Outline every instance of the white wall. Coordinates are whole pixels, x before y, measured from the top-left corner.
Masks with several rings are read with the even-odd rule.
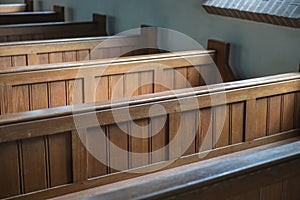
[[[209,38],[223,40],[231,43],[232,47],[232,52],[230,62],[235,71],[241,78],[250,77],[255,77],[286,72],[297,71],[300,60],[300,29],[289,28],[237,19],[211,15],[208,15],[201,6],[201,0],[100,0],[36,0],[36,9],[51,10],[53,5],[65,5],[67,10],[68,20],[91,20],[91,14],[95,12],[109,15],[109,30],[111,34],[138,27],[142,24],[146,24],[164,27],[176,30],[186,34],[199,42],[204,46]]]

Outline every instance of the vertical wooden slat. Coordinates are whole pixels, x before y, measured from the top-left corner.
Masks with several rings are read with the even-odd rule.
[[[54,53],[49,53],[49,63],[56,63],[63,62],[63,56],[62,52],[56,52]]]
[[[35,53],[31,53],[33,54],[28,54],[27,57],[27,65],[35,65],[39,64],[39,58],[37,54]]]
[[[169,114],[169,128],[168,126],[169,133],[169,158],[170,160],[175,159],[181,156],[182,155],[181,148],[181,137],[182,132],[180,130],[180,123],[181,117],[180,113],[171,113],[173,114]]]
[[[154,79],[153,75],[153,71],[150,71],[146,72],[140,72],[139,75],[139,81],[138,85],[139,83],[138,94],[140,95],[153,93],[154,92],[153,77]]]
[[[215,148],[222,147],[229,145],[230,136],[229,132],[230,127],[229,120],[230,119],[229,106],[223,105],[224,106],[219,106],[215,108],[215,140],[216,138],[215,145],[216,143]]]
[[[22,55],[18,56],[13,56],[12,59],[12,65],[15,67],[22,66],[26,66],[27,64],[26,57],[25,55]]]
[[[188,155],[196,153],[196,138],[197,132],[199,125],[199,121],[198,119],[199,113],[198,109],[197,111],[190,111],[182,113],[181,118],[182,116],[182,123],[180,129],[181,132],[183,137],[181,139],[182,141],[181,146],[183,155]]]
[[[90,60],[89,55],[89,50],[80,50],[76,52],[76,57],[77,61],[79,61]]]
[[[259,123],[260,122],[256,120],[257,114],[256,103],[256,99],[251,99],[246,101],[246,114],[245,119],[245,141],[249,141],[253,140],[257,138],[257,123]]]
[[[61,185],[72,182],[72,160],[71,155],[72,157],[71,148],[71,136],[69,132],[65,132],[67,133],[61,133],[49,136],[48,138],[49,142],[49,149],[50,171],[50,186],[52,187]]]
[[[107,100],[109,99],[109,80],[108,76],[104,76],[100,77],[97,77],[95,80],[96,90],[95,99],[96,101]]]
[[[1,159],[0,168],[0,198],[3,198],[20,194],[21,193],[20,188],[20,175],[19,166],[18,151],[17,142],[11,142],[9,143],[1,143],[0,146],[0,161]]]
[[[50,182],[52,187],[72,182],[72,170],[71,165],[72,167],[71,154],[71,135],[68,131],[67,133],[61,133],[49,136],[49,149],[50,171]],[[67,100],[66,97],[66,90],[65,81],[59,81],[57,82],[53,82],[49,83],[49,107],[53,107],[62,106],[66,105]]]
[[[120,98],[124,96],[124,79],[122,75],[114,75],[109,77],[109,99],[115,99]]]
[[[167,122],[166,116],[158,116],[160,117],[151,118],[151,151],[152,151],[151,155],[152,163],[154,163],[166,160],[168,159],[168,154],[167,156],[168,149],[166,146],[168,141],[167,128]]]
[[[285,199],[288,200],[298,200],[299,198],[299,189],[300,177],[299,175],[297,176],[288,178],[286,181],[286,186]]]
[[[282,190],[283,186],[281,181],[280,183],[277,183],[264,187],[261,192],[262,192],[261,197],[261,199],[280,200],[282,199]]]
[[[141,120],[137,120],[130,123],[130,152],[130,168],[134,168],[142,166],[149,164],[149,151],[150,153],[149,146],[149,134],[148,121],[147,119],[143,119]]]
[[[264,99],[257,99],[256,104],[256,111],[257,115],[256,122],[257,132],[256,137],[258,138],[263,137],[267,135],[267,121],[268,103],[268,99],[266,98],[262,98]]]
[[[282,124],[281,131],[285,131],[293,129],[294,125],[294,120],[295,102],[295,94],[291,93],[292,94],[287,94],[283,95],[283,99],[282,116]]]
[[[22,112],[29,111],[29,90],[27,85],[22,85],[20,86],[13,86],[12,89],[12,103],[11,101],[12,108],[12,112],[14,113],[18,112]]]
[[[174,89],[179,89],[186,88],[188,80],[187,77],[187,68],[177,68],[179,69],[175,69],[174,82]]]
[[[63,62],[73,62],[77,61],[76,58],[76,51],[66,51],[68,52],[63,52]]]
[[[81,135],[79,138],[79,134],[77,131],[73,131],[72,134],[72,168],[73,168],[72,172],[73,178],[73,182],[80,182],[88,179],[87,171],[87,153],[86,148],[84,144],[86,143],[86,135]]]
[[[187,74],[188,80],[189,85],[187,86],[191,87],[195,87],[200,86],[200,74],[198,70],[197,71],[197,67],[190,67],[186,70],[188,70]]]
[[[157,87],[155,90],[155,92],[159,92],[166,91],[174,89],[174,77],[175,71],[172,69],[164,69],[162,72],[162,76],[161,74],[160,79],[158,79],[158,83],[162,84],[160,85],[162,86]],[[158,71],[159,74],[161,71]]]
[[[268,113],[268,135],[270,135],[275,134],[280,132],[281,116],[281,96],[275,96],[269,98]]]
[[[35,84],[31,85],[31,103],[30,108],[31,110],[35,110],[39,109],[48,108],[48,87],[46,83],[42,83],[40,84]]]
[[[49,64],[49,54],[47,53],[41,53],[43,54],[38,54],[39,64]]]
[[[238,103],[235,103],[231,105],[231,143],[234,144],[240,143],[243,142],[244,134],[244,103],[242,102]]]
[[[140,74],[136,73],[128,73],[130,74],[125,74],[124,77],[124,89],[125,87],[124,93],[125,97],[130,97],[139,95],[138,94],[138,90],[139,92],[138,87],[139,82],[138,75]]]
[[[128,134],[128,128],[127,123],[122,123],[124,124],[114,125],[110,125],[109,128],[109,139],[110,143],[109,150],[109,161],[110,173],[112,173],[128,169],[129,164],[128,151],[129,150],[128,145],[128,137],[127,132]]]
[[[13,66],[12,63],[12,58],[9,56],[2,57],[4,56],[0,57],[0,66],[1,64],[0,68],[2,69],[9,68]]]
[[[49,83],[49,107],[52,107],[65,106],[67,101],[66,98],[66,88],[65,81],[56,81],[58,82],[53,82]]]
[[[25,176],[23,178],[24,182],[24,192],[26,193],[46,188],[47,186],[47,175],[46,156],[44,138],[42,137],[37,137],[39,138],[35,138],[23,140],[21,144],[22,148],[23,175]]]
[[[213,110],[210,108],[203,108],[205,109],[201,109],[199,113],[199,130],[198,135],[199,133],[198,140],[198,152],[199,152],[212,149],[213,147],[213,132],[212,128],[213,122],[212,124],[213,116]]]
[[[84,101],[83,87],[83,83],[82,79],[78,79],[74,80],[70,80],[66,81],[67,105],[71,105],[83,103]]]
[[[86,142],[86,144],[88,148],[88,154],[87,158],[88,164],[88,178],[91,178],[103,175],[107,173],[106,165],[107,167],[107,151],[106,138],[105,127],[101,127],[101,129],[98,127],[94,127],[96,128],[91,128],[87,129]],[[103,131],[102,133],[99,131]]]

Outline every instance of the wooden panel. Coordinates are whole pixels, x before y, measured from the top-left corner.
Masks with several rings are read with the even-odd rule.
[[[174,89],[179,89],[186,88],[187,84],[188,86],[187,72],[187,68],[177,68],[179,69],[175,69],[174,82]]]
[[[63,56],[62,52],[56,52],[54,53],[49,53],[49,63],[56,63],[63,62]]]
[[[156,84],[157,83],[161,85],[155,85],[155,92],[159,92],[166,91],[174,89],[174,73],[175,75],[174,69],[167,69],[162,71],[161,79],[160,80],[156,80]],[[160,73],[160,71],[157,72]]]
[[[22,112],[29,111],[29,90],[27,85],[23,85],[19,86],[13,86],[12,91],[12,112],[14,113],[18,112]]]
[[[169,114],[169,128],[168,126],[169,134],[169,159],[172,160],[178,158],[182,155],[181,148],[181,138],[183,137],[182,134],[183,134],[180,130],[180,123],[181,117],[180,113],[171,113],[173,114]]]
[[[257,132],[256,134],[257,138],[263,137],[267,135],[267,121],[268,103],[268,99],[266,98],[262,98],[264,99],[257,99],[256,104],[256,111],[257,117],[256,122]]]
[[[281,116],[280,118],[281,112],[281,96],[275,96],[269,98],[268,107],[268,135],[270,135],[275,134],[280,132]]]
[[[128,160],[129,162],[128,155],[128,149],[129,151],[128,144],[128,137],[127,132],[128,134],[128,128],[127,123],[122,123],[124,124],[114,125],[110,125],[109,128],[109,142],[110,140],[109,153],[110,173],[112,173],[123,170],[128,169]]]
[[[77,61],[79,61],[90,60],[89,55],[89,50],[80,50],[76,52],[77,56],[76,54]]]
[[[74,80],[70,80],[66,81],[66,85],[67,101],[67,105],[71,105],[83,103],[84,101],[83,87],[83,83],[82,79],[78,79]]]
[[[198,148],[198,152],[203,152],[201,151],[209,150],[213,148],[213,129],[212,131],[213,124],[212,119],[213,121],[213,110],[210,108],[204,108],[206,109],[201,109],[199,115],[199,123],[200,129],[199,127]]]
[[[231,144],[235,144],[243,142],[244,136],[244,103],[242,102],[238,103],[231,104]]]
[[[72,164],[73,172],[73,182],[78,182],[82,181],[87,180],[88,177],[87,172],[87,151],[85,146],[86,142],[86,135],[80,133],[81,135],[79,136],[79,132],[75,131],[73,131],[72,134]]]
[[[158,116],[160,117],[151,118],[151,136],[152,138],[151,143],[151,147],[152,155],[151,153],[152,163],[154,163],[166,160],[168,159],[168,154],[167,156],[168,149],[166,146],[168,142],[167,127],[167,121],[166,116]]]
[[[112,75],[114,76],[109,76],[109,99],[115,99],[120,98],[124,96],[124,79],[122,75]]]
[[[215,122],[215,135],[214,133],[215,139],[215,147],[217,148],[226,146],[230,144],[230,136],[229,132],[230,126],[229,122],[230,120],[230,115],[229,106],[223,105],[225,106],[221,106],[215,107],[215,118],[214,116]]]
[[[47,83],[42,83],[40,84],[35,84],[31,85],[31,110],[35,110],[39,109],[48,108],[48,87]]]
[[[8,68],[12,67],[13,66],[12,63],[12,58],[10,56],[6,56],[4,57],[0,57],[0,61],[1,65],[0,67],[1,69]]]
[[[137,120],[130,123],[130,132],[131,134],[129,138],[130,142],[130,155],[129,153],[130,159],[130,168],[134,168],[145,165],[149,164],[149,151],[150,153],[149,144],[149,130],[148,121],[147,119],[143,119],[141,120]]]
[[[295,176],[297,177],[289,177],[291,178],[287,179],[286,184],[286,188],[285,195],[286,193],[285,199],[290,200],[298,200],[299,198],[299,190],[300,176]]]
[[[49,83],[49,107],[55,107],[62,106],[66,105],[67,102],[66,97],[66,88],[65,81],[56,81],[58,82],[53,82]]]
[[[124,89],[125,87],[124,93],[125,97],[137,96],[138,94],[138,88],[139,90],[138,85],[139,81],[138,76],[140,74],[136,73],[128,73],[130,74],[125,74],[124,77]]]
[[[283,186],[281,182],[279,183],[274,184],[264,187],[262,190],[261,198],[263,199],[270,200],[281,200],[282,198],[282,190]]]
[[[71,142],[71,136],[69,132],[65,133],[61,133],[49,136],[48,138],[49,142],[49,150],[50,172],[50,183],[51,187],[57,186],[72,182],[72,163]]]
[[[199,115],[199,111],[197,110],[198,111],[193,111],[185,112],[181,115],[182,119],[180,120],[182,121],[180,129],[181,133],[182,131],[181,146],[183,155],[188,155],[196,153],[196,137],[199,125],[199,121],[198,117]]]
[[[49,54],[45,53],[41,54],[38,54],[39,64],[49,64]]]
[[[39,138],[35,138],[24,140],[22,140],[22,152],[23,172],[23,176],[24,192],[26,193],[46,188],[47,186],[47,169],[46,160],[45,141],[43,137],[37,137]]]
[[[21,190],[20,183],[19,158],[17,142],[12,142],[10,143],[1,143],[0,146],[0,158],[1,162],[0,167],[1,168],[0,173],[0,198],[3,198],[15,195],[20,194]]]
[[[105,76],[101,77],[97,77],[95,80],[96,90],[95,99],[96,101],[107,100],[109,99],[109,78],[108,76]]]
[[[63,52],[63,61],[66,62],[73,62],[77,61],[76,56],[76,51],[65,51],[67,52]]]
[[[187,74],[189,85],[187,86],[192,87],[196,87],[200,85],[200,74],[198,70],[197,71],[198,67],[190,67],[186,70],[188,70]]]
[[[138,90],[139,90],[138,94],[140,95],[153,93],[154,92],[154,88],[153,81],[154,83],[153,71],[150,71],[146,72],[140,72],[139,75],[139,86]]]
[[[291,93],[292,94],[287,94],[283,95],[282,113],[282,125],[281,130],[284,131],[290,130],[293,129],[294,125],[294,120],[295,102],[295,94]]]
[[[12,64],[14,67],[21,66],[26,66],[27,64],[26,56],[24,55],[20,55],[22,56],[13,56],[12,59]]]
[[[87,159],[88,165],[88,178],[96,177],[99,176],[107,174],[107,169],[106,165],[108,164],[107,155],[107,144],[106,140],[107,140],[106,136],[105,127],[101,127],[101,129],[97,127],[93,128],[90,128],[87,130],[86,143],[88,151],[88,155]]]

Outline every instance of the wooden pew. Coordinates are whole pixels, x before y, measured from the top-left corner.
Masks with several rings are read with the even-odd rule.
[[[52,22],[61,22],[65,20],[64,11],[64,7],[56,6],[54,6],[53,11],[25,12],[5,13],[0,13],[0,25],[18,24],[33,23]]]
[[[89,61],[43,65],[17,67],[0,71],[1,108],[0,113],[5,114],[26,111],[63,105],[68,105],[76,103],[85,103],[122,97],[128,97],[148,93],[152,93],[167,90],[183,88],[215,83],[220,82],[221,77],[216,76],[216,67],[211,57],[214,57],[215,51],[211,50],[205,50],[203,51],[190,51],[171,53],[153,54],[138,56],[132,56],[116,59],[104,59]],[[226,74],[222,74],[223,81],[230,81],[229,76]],[[221,63],[217,68],[222,68],[226,65]],[[220,56],[226,55],[220,51],[217,55]],[[67,97],[66,101],[57,97]],[[78,98],[75,101],[73,98],[76,94]],[[142,88],[146,84],[147,89]],[[218,71],[225,71],[223,68]],[[78,90],[74,91],[73,86]]]
[[[94,104],[84,104],[73,107],[67,106],[0,116],[0,157],[2,161],[0,175],[1,179],[1,197],[15,196],[20,195],[24,199],[41,198],[49,198],[100,186],[149,174],[153,170],[159,171],[189,164],[210,158],[226,154],[248,149],[299,136],[300,98],[300,72],[280,75],[194,88],[194,90],[184,89],[134,97],[127,103],[128,99],[113,102],[105,101]],[[104,165],[97,161],[82,145],[79,136],[87,143],[87,148],[94,148],[101,156]],[[242,166],[251,166],[251,160],[247,163],[242,163],[234,169],[250,171]],[[151,132],[161,125],[163,117],[167,118],[162,128],[157,133]],[[116,151],[111,144],[127,150],[123,153]],[[158,153],[154,151],[161,148],[169,143],[169,147]],[[100,130],[104,131],[109,140],[101,137]],[[221,116],[225,116],[224,125],[220,127]],[[293,153],[289,149],[295,146],[290,146],[286,151],[294,158]],[[114,111],[122,118],[117,119],[112,116]],[[132,135],[145,135],[152,137],[138,138]],[[278,162],[270,158],[270,166]],[[139,157],[131,152],[145,153]],[[288,163],[287,168],[291,173],[293,168]],[[148,124],[151,120],[150,127],[146,129],[142,126]],[[287,161],[291,156],[283,157],[283,161]],[[202,169],[207,165],[203,164],[196,171]],[[149,108],[154,108],[149,117]],[[114,173],[117,166],[120,172]],[[230,174],[235,172],[230,171],[222,175]],[[93,124],[94,117],[99,120]],[[222,170],[231,170],[228,166]],[[126,115],[129,109],[131,116]],[[141,125],[135,128],[134,123]],[[272,154],[261,154],[266,155],[263,159]],[[224,162],[221,156],[219,162]],[[217,171],[211,171],[213,176]],[[194,105],[193,100],[199,103]],[[189,166],[183,168],[189,170]],[[297,156],[299,151],[296,149]]]
[[[111,184],[55,198],[55,200],[66,199],[107,199],[105,200],[128,199],[206,199],[213,200],[226,199],[231,200],[238,199],[265,200],[284,199],[295,200],[299,199],[299,190],[298,186],[300,179],[300,137],[294,138],[250,149],[204,161],[197,162],[192,164],[183,166],[144,176],[123,181],[122,184],[116,183]]]
[[[26,24],[6,25],[0,25],[0,41],[3,42],[17,41],[34,40],[48,39],[69,38],[84,37],[103,36],[107,36],[106,29],[106,15],[94,14],[92,22],[65,22],[43,23]]]
[[[136,55],[154,53],[148,49],[142,49],[145,47],[157,47],[157,29],[154,27],[149,27],[142,24],[141,32],[140,34],[127,36],[112,36],[98,37],[78,38],[62,39],[50,40],[28,41],[16,42],[0,43],[0,70],[8,68],[21,66],[43,64],[48,64],[62,62],[68,62],[88,60],[93,59],[108,58],[129,55]],[[214,46],[210,45],[213,49],[221,48],[223,45]],[[211,40],[208,44],[212,44]],[[147,27],[145,31],[144,27]],[[133,50],[139,50],[137,51],[131,51]]]
[[[0,4],[0,13],[4,13],[21,12],[27,11],[32,12],[33,10],[33,0],[25,0],[23,4],[16,3],[14,4]]]

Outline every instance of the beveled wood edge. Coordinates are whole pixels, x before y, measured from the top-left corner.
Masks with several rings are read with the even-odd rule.
[[[45,198],[52,198],[72,193],[81,191],[87,189],[98,187],[108,184],[129,179],[138,177],[156,172],[174,168],[190,164],[207,160],[208,159],[219,159],[219,156],[225,155],[237,152],[242,150],[246,150],[264,145],[274,146],[276,142],[283,143],[287,141],[298,141],[300,138],[300,129],[273,135],[247,142],[237,144],[225,147],[214,149],[213,150],[182,157],[167,167],[162,168],[156,171],[148,173],[137,173],[134,171],[139,170],[156,169],[160,166],[165,166],[165,162],[162,162],[143,167],[122,172],[92,179],[82,182],[75,183],[53,188],[26,194],[12,197],[7,199],[20,199]]]
[[[202,95],[208,96],[217,95],[222,95],[225,91],[225,95],[230,92],[237,92],[241,89],[245,90],[250,89],[259,89],[260,86],[267,86],[272,88],[279,84],[289,84],[295,86],[295,83],[299,83],[300,79],[300,72],[296,73],[289,73],[264,77],[245,80],[225,83],[221,83],[205,86],[200,86],[198,87],[181,89],[163,92],[141,95],[128,98],[123,98],[105,101],[101,101],[94,103],[90,103],[59,107],[16,113],[12,114],[0,115],[0,127],[16,123],[23,123],[31,121],[54,118],[65,116],[65,117],[77,114],[87,114],[91,112],[99,112],[106,111],[110,109],[117,109],[121,108],[128,109],[137,105],[150,106],[154,103],[169,103],[173,100],[176,103],[179,99],[189,99],[189,97],[198,98]],[[288,93],[289,91],[284,92]]]

